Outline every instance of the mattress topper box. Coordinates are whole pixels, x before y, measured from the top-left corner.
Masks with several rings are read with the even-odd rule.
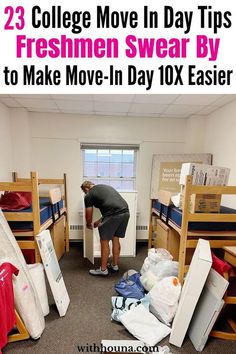
[[[193,316],[188,332],[189,337],[197,351],[202,351],[207,341],[208,337],[219,314],[224,304],[223,297],[229,284],[227,280],[219,274],[213,269],[211,269],[206,282],[198,303]]]
[[[205,283],[211,268],[212,264],[212,259],[211,255],[210,244],[208,240],[199,239],[183,286],[181,295],[177,311],[172,325],[172,329],[169,341],[172,344],[181,347],[190,323],[192,317],[200,296]]]
[[[179,184],[181,185],[185,185],[186,180],[186,176],[190,175],[191,177],[192,175],[192,184],[197,185],[215,185],[224,186],[228,184],[230,169],[228,168],[211,165],[195,163],[183,163],[181,168]]]

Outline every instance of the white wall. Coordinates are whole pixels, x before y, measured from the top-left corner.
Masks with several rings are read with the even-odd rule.
[[[207,117],[206,116],[204,147],[205,151],[213,154],[213,164],[230,168],[232,170],[230,172],[229,185],[236,185],[236,112],[236,101],[234,101],[219,109]],[[232,207],[236,208],[236,202],[235,198],[231,197],[224,197],[224,203]]]
[[[12,160],[13,158],[12,164],[13,170],[18,172],[20,176],[21,175],[25,175],[25,176],[29,175],[30,167],[30,161],[31,155],[30,157],[31,147],[31,137],[29,119],[28,112],[23,108],[21,109],[11,109],[10,112],[11,131],[12,141]]]
[[[206,117],[204,116],[193,116],[188,119],[187,118],[186,127],[186,153],[200,153],[209,152],[204,150],[205,133],[205,125]]]
[[[30,163],[31,140],[31,135],[30,130],[29,119],[27,111],[23,109],[8,109],[5,105],[0,104],[0,174],[0,181],[12,181],[12,172],[15,171],[19,172],[19,174],[29,174],[31,162]]]
[[[0,180],[3,181],[9,181],[11,180],[12,164],[12,150],[11,131],[10,116],[10,112],[5,106],[0,103]]]
[[[65,115],[59,114],[46,114],[30,113],[31,135],[32,140],[31,149],[32,156],[31,165],[31,170],[37,170],[42,177],[52,177],[60,178],[65,171],[68,176],[68,195],[69,203],[70,223],[75,225],[82,224],[82,219],[79,213],[83,205],[83,197],[80,190],[80,186],[82,179],[82,164],[80,150],[80,142],[136,143],[140,143],[140,149],[138,158],[137,175],[138,207],[139,214],[138,225],[148,225],[149,221],[150,204],[149,197],[151,172],[152,154],[161,153],[185,153],[186,121],[181,119],[169,119],[109,117]],[[138,233],[138,238],[147,238],[147,231]],[[76,237],[79,233],[71,232],[72,239]]]

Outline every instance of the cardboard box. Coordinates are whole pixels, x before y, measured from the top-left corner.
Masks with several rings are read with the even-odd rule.
[[[196,250],[195,251],[183,286],[181,295],[177,311],[172,325],[172,329],[169,341],[172,344],[181,347],[187,331],[196,306],[209,273],[212,265],[212,260],[210,246],[209,241],[199,239]]]
[[[216,213],[220,212],[221,200],[221,195],[211,194],[193,194],[190,196],[190,200],[189,211],[192,213],[198,212],[207,213]],[[182,211],[182,207],[184,195],[184,188],[180,196],[180,203],[179,207]]]
[[[224,304],[223,297],[229,284],[230,283],[213,269],[211,269],[203,290],[199,300],[189,327],[188,334],[192,343],[197,351],[202,351],[207,341],[209,335]]]
[[[157,219],[156,232],[155,248],[163,248],[169,251],[172,256],[174,261],[178,261],[179,257],[180,236],[178,232],[172,228],[168,226],[162,221],[159,219]],[[194,249],[187,249],[186,254],[186,265],[190,264],[193,255]]]
[[[183,163],[182,166],[180,176],[179,184],[181,185],[185,185],[186,180],[186,176],[190,175],[191,177],[192,175],[192,184],[197,185],[215,185],[224,186],[228,184],[230,169],[228,168],[211,165],[204,164],[190,163]]]
[[[193,213],[197,212],[212,213],[216,213],[220,212],[221,200],[221,195],[209,194],[192,194],[190,198],[190,212]]]

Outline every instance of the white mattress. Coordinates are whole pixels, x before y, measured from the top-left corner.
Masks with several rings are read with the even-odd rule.
[[[10,262],[19,269],[19,275],[13,278],[13,282],[15,306],[23,321],[30,335],[34,340],[40,337],[45,327],[45,321],[39,299],[30,275],[23,255],[0,208],[0,261],[2,264],[2,260]]]

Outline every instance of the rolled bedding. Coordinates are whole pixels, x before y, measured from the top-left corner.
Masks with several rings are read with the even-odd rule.
[[[0,208],[0,262],[7,259],[11,263],[17,268],[19,269],[19,273],[17,277],[13,277],[13,283],[15,307],[22,319],[30,335],[34,339],[38,339],[41,335],[45,327],[45,321],[40,302],[34,285],[22,253],[14,236]]]

